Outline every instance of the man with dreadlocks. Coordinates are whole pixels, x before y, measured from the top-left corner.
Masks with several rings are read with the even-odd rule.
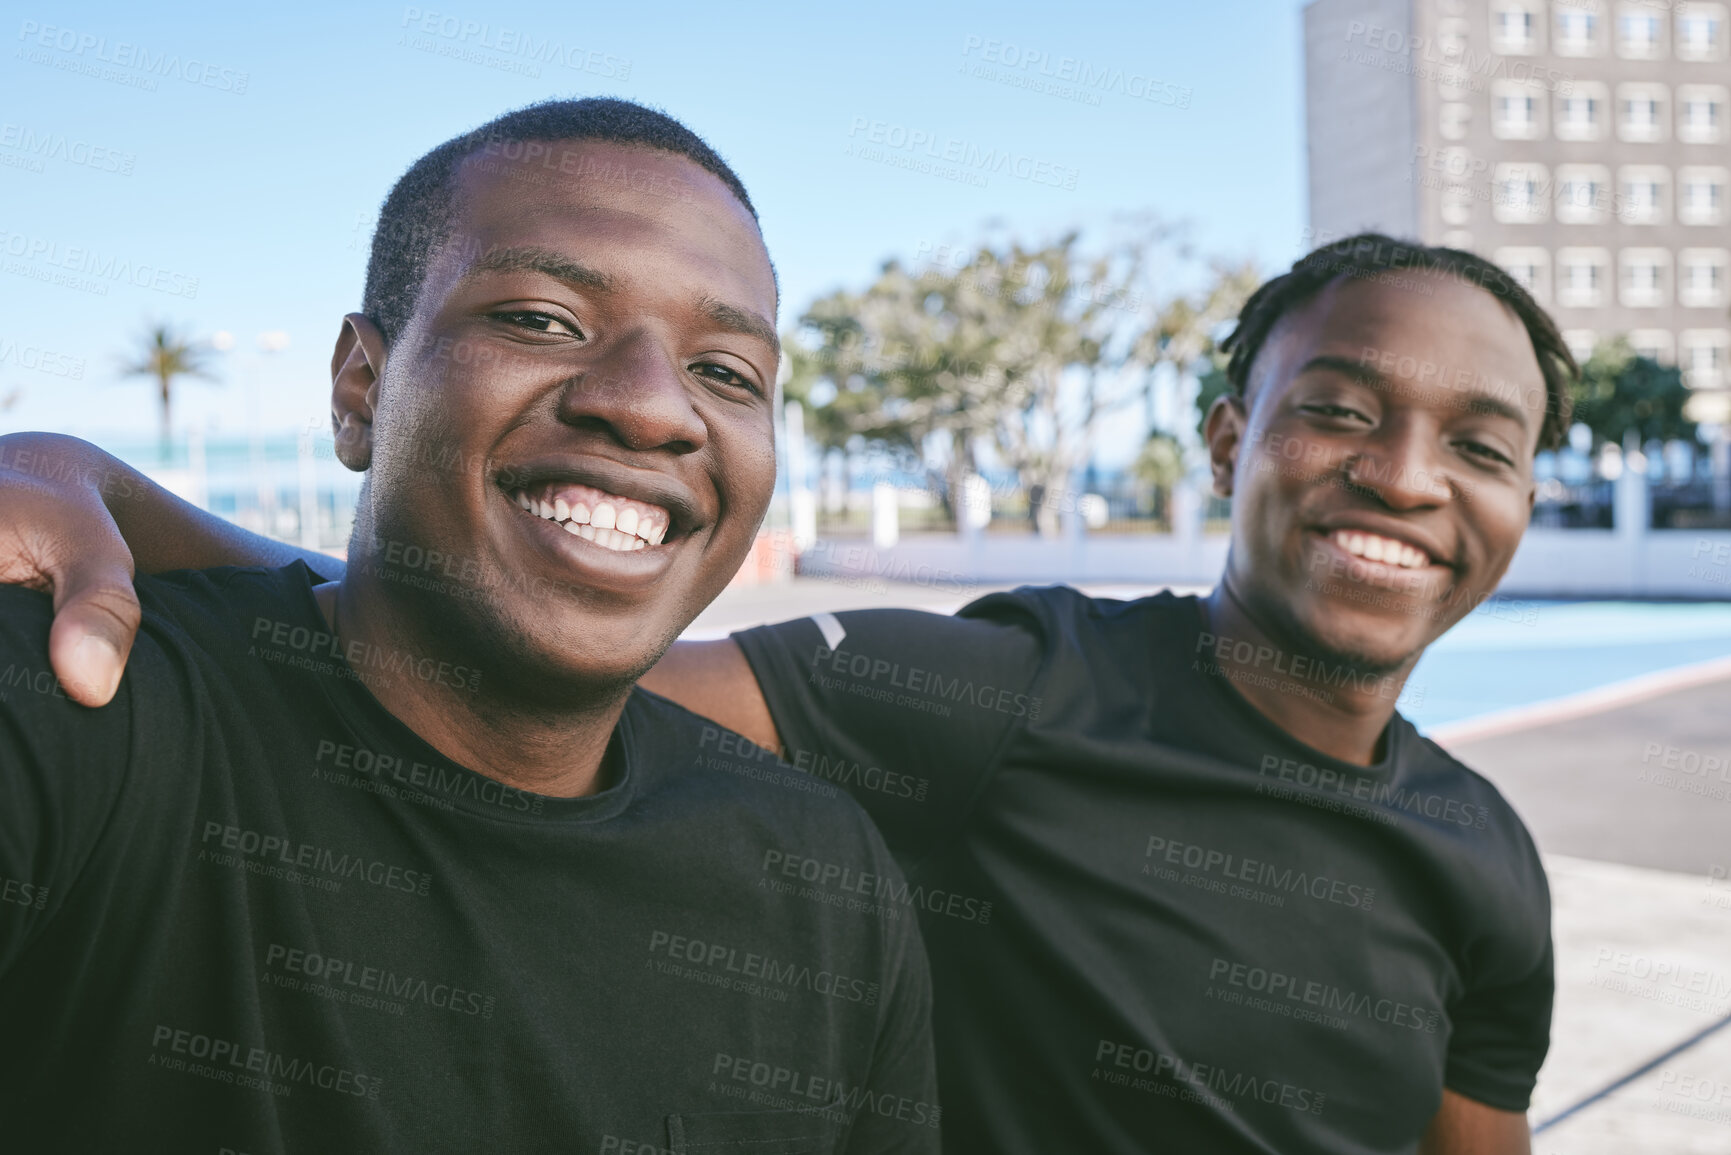
[[[1204,426],[1216,492],[1234,499],[1226,573],[1209,596],[1099,600],[1062,586],[986,596],[951,618],[903,610],[824,614],[673,649],[642,683],[729,727],[728,747],[848,785],[875,818],[904,869],[932,962],[947,1152],[1411,1152],[1507,1155],[1530,1150],[1525,1108],[1548,1043],[1553,982],[1547,883],[1528,831],[1492,785],[1419,735],[1395,704],[1423,651],[1495,588],[1520,543],[1534,499],[1533,456],[1561,439],[1574,364],[1550,317],[1498,268],[1470,254],[1364,234],[1312,252],[1251,297],[1228,344],[1233,392],[1215,403]],[[65,678],[78,688],[115,676],[111,664],[75,669],[69,647],[84,632],[110,632],[100,601],[124,607],[128,561],[99,497],[69,490],[56,510],[33,513],[11,549],[61,590]],[[242,561],[264,548],[156,496],[129,503],[123,525],[147,569],[208,549]],[[812,870],[858,879],[861,864],[829,850],[809,854]],[[63,546],[75,528],[93,545]]]

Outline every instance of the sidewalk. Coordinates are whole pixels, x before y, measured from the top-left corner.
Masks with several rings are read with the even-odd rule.
[[[1708,759],[1731,754],[1731,679],[1604,708],[1592,714],[1447,746],[1454,754],[1494,782],[1526,820],[1545,858],[1551,882],[1558,984],[1551,1051],[1534,1096],[1531,1118],[1541,1122],[1731,1013],[1731,831],[1731,776],[1731,767],[1713,768]],[[1537,1155],[1618,1155],[1647,1151],[1667,1155],[1731,1155],[1731,1026],[1726,1027],[1535,1139]]]

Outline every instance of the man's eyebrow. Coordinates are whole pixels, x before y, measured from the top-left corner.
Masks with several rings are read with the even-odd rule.
[[[698,300],[698,308],[710,322],[726,330],[757,338],[779,355],[780,351],[779,337],[773,324],[759,314],[727,304],[711,297],[705,296]]]
[[[1299,370],[1300,375],[1315,369],[1331,370],[1353,378],[1373,387],[1386,388],[1389,383],[1373,364],[1354,360],[1348,357],[1330,354],[1321,354],[1308,359]]]
[[[1300,375],[1312,369],[1327,369],[1349,376],[1375,389],[1392,390],[1391,382],[1373,365],[1340,355],[1322,354],[1309,359],[1299,370]],[[1491,393],[1477,394],[1463,393],[1459,407],[1467,412],[1502,417],[1524,426],[1528,423],[1529,411]]]
[[[538,272],[579,287],[604,292],[612,290],[613,282],[611,277],[551,250],[535,247],[515,247],[488,250],[479,257],[471,267],[471,272],[488,271],[531,271]]]

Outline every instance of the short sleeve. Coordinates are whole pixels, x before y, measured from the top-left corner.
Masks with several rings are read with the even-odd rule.
[[[891,849],[907,867],[960,823],[1014,731],[1039,714],[1043,643],[1034,619],[1006,601],[990,615],[972,616],[973,606],[954,617],[910,610],[872,610],[819,615],[733,634],[754,671],[793,767],[849,789],[882,830]]]
[[[94,849],[118,797],[130,757],[133,689],[139,677],[131,669],[111,704],[92,710],[70,700],[57,681],[48,660],[48,635],[53,605],[46,594],[0,585],[0,981],[28,947],[38,927],[55,913],[56,907]]]
[[[1524,883],[1535,888],[1537,897],[1532,924],[1485,942],[1468,957],[1468,989],[1450,1012],[1452,1026],[1444,1077],[1445,1085],[1463,1096],[1505,1111],[1525,1112],[1548,1049],[1555,983],[1548,888],[1535,854],[1530,865],[1534,877]]]

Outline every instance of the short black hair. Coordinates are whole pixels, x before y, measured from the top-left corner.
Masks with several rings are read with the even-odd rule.
[[[1470,252],[1397,239],[1378,233],[1362,233],[1319,247],[1295,262],[1289,271],[1264,283],[1245,303],[1236,327],[1221,346],[1230,356],[1225,372],[1234,392],[1245,397],[1252,365],[1278,318],[1343,276],[1400,284],[1394,273],[1402,269],[1437,271],[1483,289],[1499,299],[1525,326],[1544,377],[1547,401],[1539,432],[1538,449],[1554,449],[1562,444],[1571,417],[1571,383],[1579,377],[1579,368],[1555,323],[1525,288],[1499,266]]]
[[[757,212],[737,175],[703,139],[668,114],[635,102],[612,98],[542,101],[508,113],[436,147],[416,161],[395,184],[383,204],[372,239],[362,309],[391,343],[403,331],[413,314],[420,288],[435,255],[455,229],[455,175],[463,161],[483,148],[515,161],[528,143],[591,140],[647,147],[683,156],[719,178],[757,220]],[[556,178],[561,168],[549,165],[549,176]]]

